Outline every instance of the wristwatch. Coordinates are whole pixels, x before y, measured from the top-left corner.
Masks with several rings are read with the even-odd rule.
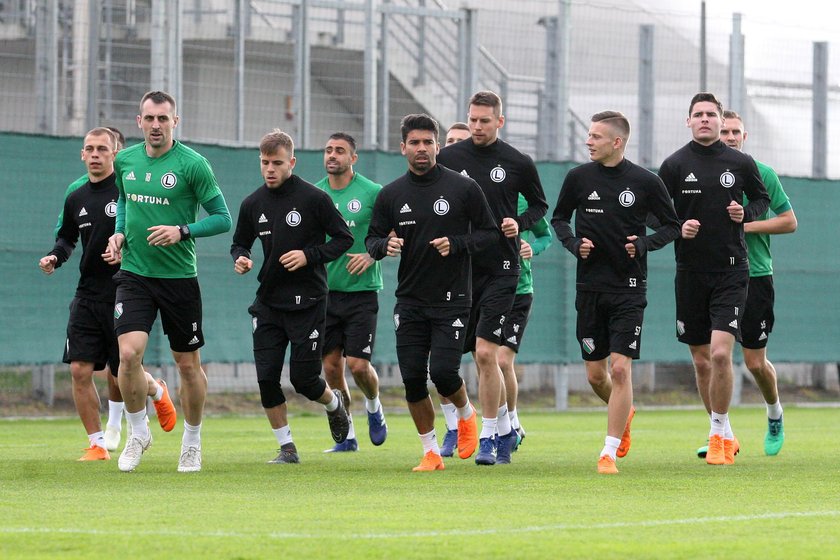
[[[177,226],[180,232],[181,240],[182,241],[189,239],[191,234],[188,225],[179,225]]]

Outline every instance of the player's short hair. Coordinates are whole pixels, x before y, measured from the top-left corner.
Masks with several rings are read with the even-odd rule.
[[[112,146],[115,151],[121,148],[118,144],[118,138],[114,132],[110,128],[106,127],[95,127],[87,132],[85,135],[85,138],[89,136],[106,136],[111,142]]]
[[[177,113],[176,106],[176,102],[173,96],[163,91],[149,91],[142,96],[140,103],[140,113],[142,114],[143,105],[146,100],[150,100],[155,104],[159,105],[165,103],[170,103],[173,115]]]
[[[693,110],[694,105],[700,102],[710,102],[716,105],[718,113],[722,118],[723,112],[723,108],[721,102],[716,98],[714,94],[707,92],[699,92],[692,97],[689,108],[689,117]]]
[[[468,105],[487,106],[492,108],[495,116],[498,117],[502,115],[502,100],[496,93],[488,90],[484,90],[474,93],[469,101]]]
[[[723,112],[723,116],[724,120],[727,119],[737,119],[743,121],[742,117],[736,112],[732,110],[724,110]]]
[[[122,132],[118,129],[109,125],[108,127],[105,127],[113,133],[115,137],[117,145],[117,150],[121,150],[125,145],[125,138]]]
[[[354,138],[350,135],[344,132],[335,132],[329,136],[329,140],[342,140],[348,143],[351,149],[351,154],[356,152],[356,142]]]
[[[420,114],[409,114],[402,118],[400,126],[402,141],[405,142],[409,133],[414,130],[423,130],[432,131],[436,140],[439,138],[439,127],[437,121],[427,114],[422,113]]]
[[[294,144],[290,135],[279,129],[274,129],[272,132],[268,133],[262,137],[259,148],[261,154],[273,154],[277,152],[279,148],[285,149],[289,157],[294,156]]]
[[[607,110],[592,115],[591,122],[602,122],[612,127],[619,137],[621,137],[626,145],[630,135],[630,125],[629,121],[623,113],[616,111]]]
[[[454,130],[464,130],[469,132],[469,127],[466,123],[460,122],[456,122],[451,125],[447,131],[448,132]]]

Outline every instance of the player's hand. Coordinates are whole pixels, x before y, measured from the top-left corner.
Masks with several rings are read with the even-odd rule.
[[[389,237],[387,245],[387,256],[394,257],[398,256],[401,252],[404,242],[404,238],[394,237]]]
[[[299,250],[292,250],[280,256],[279,262],[290,272],[297,270],[307,265],[307,260],[303,251]]]
[[[682,238],[687,239],[692,239],[696,237],[699,231],[700,227],[700,222],[695,219],[689,219],[684,222],[681,229],[681,234]]]
[[[55,265],[57,262],[57,256],[53,255],[47,255],[39,260],[39,267],[44,273],[48,275],[52,274],[55,270]]]
[[[502,221],[501,225],[501,229],[505,237],[511,238],[517,236],[519,232],[519,226],[517,221],[513,218],[509,217],[505,217]]]
[[[519,254],[521,258],[527,260],[533,258],[533,250],[531,246],[528,242],[523,239],[520,239],[520,250]]]
[[[727,206],[727,211],[731,220],[736,223],[742,223],[744,218],[744,207],[734,200]]]
[[[364,273],[375,261],[368,253],[364,253],[352,254],[348,253],[347,255],[349,258],[345,269],[351,274],[360,275]]]
[[[625,249],[630,257],[631,259],[636,257],[636,248],[633,242],[639,238],[635,235],[630,235],[632,236],[627,236],[628,243],[625,244]]]
[[[253,266],[253,261],[245,256],[239,256],[234,263],[234,271],[239,274],[242,275],[252,270]]]
[[[109,264],[113,265],[121,263],[121,250],[125,240],[124,234],[120,233],[116,233],[108,239],[108,245],[105,251],[102,255],[103,260]]]
[[[593,242],[587,238],[584,237],[581,244],[578,249],[581,260],[582,259],[586,260],[591,253],[595,246]]]
[[[437,249],[441,256],[445,257],[450,254],[451,246],[448,237],[442,237],[434,239],[429,242],[435,249]]]
[[[150,246],[157,246],[164,247],[173,245],[181,241],[181,233],[178,226],[164,225],[158,225],[146,229],[152,233],[146,238]]]

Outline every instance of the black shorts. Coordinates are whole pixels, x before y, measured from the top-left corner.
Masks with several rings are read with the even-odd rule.
[[[70,311],[63,357],[63,362],[68,364],[74,361],[93,362],[95,370],[102,370],[107,364],[110,368],[112,376],[117,377],[119,364],[119,350],[116,335],[114,329],[114,316],[112,303],[74,297],[69,306]]]
[[[474,351],[476,347],[476,338],[479,337],[498,345],[502,344],[503,337],[502,327],[513,305],[518,281],[518,276],[506,276],[472,275],[472,305],[464,350],[465,353]]]
[[[301,310],[278,310],[265,305],[257,300],[248,309],[252,317],[253,350],[258,381],[280,381],[287,346],[291,344],[290,362],[321,361],[325,318],[326,300],[322,299],[314,305]]]
[[[680,342],[691,345],[705,345],[710,343],[712,330],[732,333],[739,342],[742,338],[740,329],[746,302],[749,277],[748,270],[725,272],[678,271],[675,278],[677,329],[677,337]]]
[[[364,359],[370,362],[375,342],[378,308],[378,297],[376,291],[344,292],[332,291],[328,294],[323,352],[326,354],[337,348],[342,348],[345,356]]]
[[[576,336],[580,345],[582,358],[586,361],[597,361],[605,359],[612,353],[617,353],[637,360],[640,355],[641,335],[644,312],[647,303],[645,294],[587,292],[583,291],[577,293],[575,305],[577,312]]]
[[[772,331],[774,324],[774,302],[775,294],[772,274],[758,277],[750,277],[749,286],[745,308],[741,324],[741,343],[744,348],[751,349],[760,349],[766,347],[769,335]]]
[[[432,354],[437,357],[436,361],[442,361],[449,365],[456,364],[455,371],[460,367],[469,309],[465,307],[444,308],[438,307],[425,307],[396,303],[394,310],[394,321],[396,332],[396,350],[399,358],[401,348],[410,347],[420,347],[427,358]],[[428,371],[428,358],[426,363],[404,364],[401,360],[401,369],[410,369],[415,373]]]
[[[114,307],[114,325],[117,336],[125,333],[139,331],[149,333],[159,310],[164,334],[168,336],[171,350],[177,352],[190,352],[200,349],[204,344],[202,325],[202,306],[200,289],[197,278],[153,278],[145,277],[122,270],[113,277],[117,285],[116,300]]]
[[[503,325],[503,336],[502,345],[507,347],[518,353],[527,325],[531,310],[533,299],[533,294],[516,294],[513,305]]]

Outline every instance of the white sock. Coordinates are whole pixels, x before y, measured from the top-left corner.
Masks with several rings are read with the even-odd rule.
[[[498,408],[497,417],[497,430],[500,436],[508,435],[511,432],[512,428],[508,412],[507,403]]]
[[[372,399],[365,398],[365,403],[366,409],[368,413],[376,413],[381,407],[381,403],[378,395]]]
[[[441,409],[443,413],[445,419],[446,425],[448,430],[453,430],[457,429],[458,423],[458,419],[457,408],[454,403],[449,403],[447,404],[441,403]]]
[[[480,435],[480,439],[491,438],[495,436],[498,422],[496,417],[488,418],[482,416],[482,427]]]
[[[109,400],[108,403],[109,412],[107,426],[114,427],[117,431],[121,431],[121,424],[124,405],[123,401],[115,401]]]
[[[354,427],[354,423],[352,419],[352,415],[348,413],[349,429],[347,437],[347,439],[356,439],[355,431]]]
[[[457,411],[458,418],[466,420],[472,416],[474,412],[474,410],[468,398],[466,404],[462,407],[458,408]]]
[[[767,410],[767,414],[769,419],[777,420],[781,418],[783,414],[783,410],[779,399],[773,404],[766,404]]]
[[[160,401],[163,395],[163,387],[159,382],[155,381],[156,390],[155,395],[152,396],[152,400],[156,402]]]
[[[612,436],[605,436],[605,443],[604,447],[601,452],[599,457],[604,457],[602,456],[608,455],[614,460],[616,460],[617,454],[616,456],[617,450],[621,442],[620,438],[610,437]]]
[[[91,447],[96,446],[100,447],[104,449],[105,448],[104,435],[104,431],[99,431],[88,435],[89,441]]]
[[[144,407],[141,411],[133,413],[125,411],[126,420],[131,424],[132,435],[142,436],[142,439],[147,439],[150,433],[146,420],[146,411]]]
[[[435,430],[433,428],[431,431],[425,434],[418,434],[421,440],[423,446],[424,454],[430,451],[434,452],[435,454],[440,455],[440,449],[438,444],[436,438]]]
[[[182,446],[190,446],[201,447],[201,436],[200,432],[201,428],[201,424],[193,426],[184,421],[184,431],[182,441]]]
[[[272,429],[273,432],[278,442],[281,447],[285,444],[293,442],[291,433],[290,426],[288,425],[281,427],[277,429]]]
[[[724,413],[717,413],[713,411],[710,417],[710,431],[709,436],[718,435],[724,438],[725,434],[725,430],[728,419],[728,414]]]
[[[731,427],[729,418],[727,413],[726,420],[724,430],[724,439],[733,440],[734,438],[734,433]]]
[[[511,410],[509,410],[509,414],[512,427],[516,429],[522,428],[518,416],[518,412],[515,408]]]
[[[339,406],[339,401],[335,394],[331,392],[332,398],[330,402],[324,405],[327,412],[334,412]]]

